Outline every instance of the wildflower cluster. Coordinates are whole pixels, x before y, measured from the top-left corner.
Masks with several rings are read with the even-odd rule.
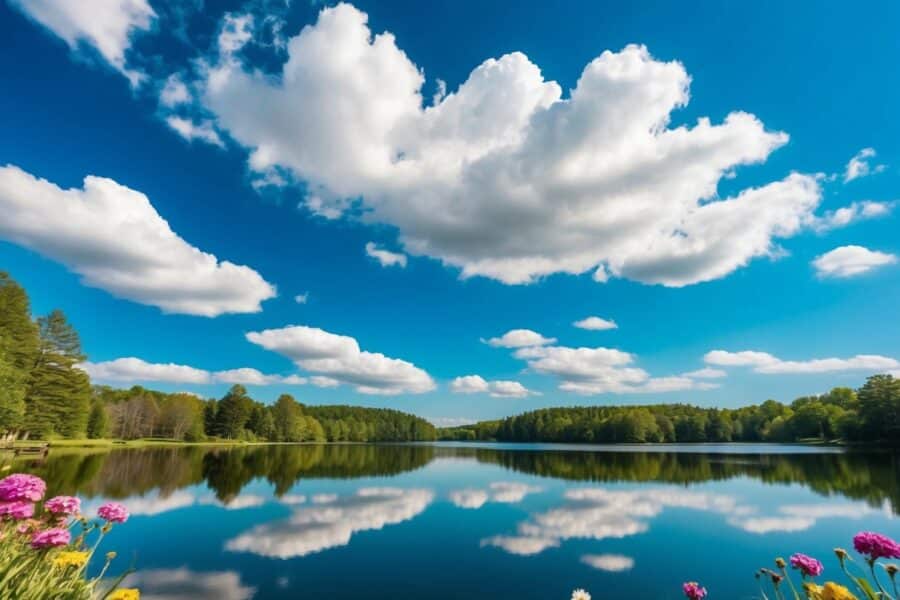
[[[97,512],[100,523],[83,515],[80,500],[72,496],[56,496],[41,503],[46,492],[46,484],[41,478],[26,474],[14,474],[0,480],[0,598],[15,598],[23,600],[37,600],[51,597],[66,600],[138,600],[139,590],[115,588],[124,574],[106,591],[99,590],[115,553],[107,553],[105,562],[96,578],[88,578],[86,573],[87,566],[105,535],[115,523],[124,523],[128,517],[127,509],[120,504],[112,502],[102,505]],[[73,532],[77,527],[79,532],[73,538]]]
[[[853,547],[863,558],[868,570],[863,570],[843,548],[834,549],[844,575],[849,579],[853,590],[834,581],[827,581],[819,585],[814,578],[823,575],[824,567],[819,560],[801,553],[791,555],[788,562],[779,557],[775,561],[776,569],[761,568],[756,573],[762,600],[900,600],[896,579],[900,566],[892,563],[879,563],[879,559],[900,559],[900,544],[885,536],[874,532],[859,532],[853,539]],[[688,600],[703,600],[708,592],[696,582],[683,583],[683,593]],[[788,565],[798,572],[801,580],[799,587],[795,586],[787,569]],[[886,575],[890,584],[884,581]]]

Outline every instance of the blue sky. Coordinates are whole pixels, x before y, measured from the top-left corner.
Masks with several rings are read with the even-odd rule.
[[[307,403],[348,403],[410,410],[441,423],[496,417],[548,405],[678,402],[731,406],[858,385],[875,372],[900,371],[897,188],[900,171],[896,24],[900,7],[888,1],[853,10],[842,4],[698,3],[688,9],[665,3],[536,3],[402,2],[345,4],[253,2],[168,4],[130,0],[88,15],[69,2],[10,0],[0,5],[0,166],[0,262],[31,294],[35,314],[62,307],[80,331],[94,380],[220,396],[232,381],[248,382],[253,396],[268,401],[287,391]],[[589,315],[616,322],[617,328],[597,330],[572,326]],[[543,336],[512,335],[521,346],[488,341],[520,328]]]

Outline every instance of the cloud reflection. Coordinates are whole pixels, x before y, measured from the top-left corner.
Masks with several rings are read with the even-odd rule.
[[[602,554],[600,555],[585,555],[580,558],[582,562],[596,569],[611,572],[620,572],[629,570],[633,568],[635,562],[633,558],[627,556],[615,554]]]
[[[233,571],[211,572],[199,572],[184,567],[176,569],[158,569],[142,570],[128,577],[127,585],[140,588],[142,600],[247,600],[253,597],[256,590],[242,584],[239,575]]]
[[[225,546],[228,551],[247,552],[263,556],[284,559],[303,556],[335,547],[347,545],[354,533],[367,530],[378,530],[386,526],[409,520],[423,512],[433,499],[431,490],[390,488],[361,488],[352,496],[336,497],[325,504],[310,506],[296,509],[288,519],[260,525],[228,541]]]
[[[470,488],[452,491],[448,494],[450,501],[459,508],[472,509],[478,509],[488,502],[507,503],[517,503],[522,501],[527,494],[539,492],[542,488],[518,482],[495,482],[490,484],[488,490]]]
[[[482,546],[495,546],[514,554],[524,555],[537,554],[549,548],[558,546],[562,541],[575,538],[599,540],[632,536],[647,531],[649,527],[647,519],[657,516],[666,507],[686,508],[728,514],[744,512],[744,507],[739,506],[734,497],[722,495],[663,488],[633,491],[608,490],[603,488],[579,488],[566,491],[564,495],[566,502],[562,507],[534,515],[532,519],[519,525],[517,535],[486,538],[482,542]]]

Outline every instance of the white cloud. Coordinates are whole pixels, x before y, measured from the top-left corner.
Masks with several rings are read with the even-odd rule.
[[[407,255],[393,252],[380,248],[374,242],[368,242],[365,247],[366,254],[371,257],[376,259],[383,267],[398,266],[405,269],[407,263]]]
[[[769,374],[806,373],[822,373],[859,370],[873,372],[882,372],[900,367],[900,360],[878,355],[858,355],[848,358],[828,358],[797,361],[786,361],[765,352],[755,351],[732,352],[721,350],[714,350],[707,353],[704,357],[706,363],[719,366],[741,366],[752,367],[755,372]]]
[[[294,299],[296,303],[301,304],[305,304],[308,302],[309,296],[309,292],[304,292],[304,293],[296,295],[295,295]]]
[[[79,365],[94,381],[113,382],[133,382],[152,381],[159,382],[205,384],[211,381],[210,373],[204,370],[172,363],[150,363],[134,357],[127,357],[98,363],[86,362]]]
[[[896,202],[883,202],[866,200],[852,203],[848,206],[827,212],[821,217],[815,217],[812,222],[813,228],[820,232],[826,232],[830,230],[846,226],[858,221],[882,217],[889,215]]]
[[[248,600],[255,595],[255,588],[243,585],[239,574],[233,571],[213,572],[199,572],[183,567],[176,569],[141,569],[127,577],[127,586],[139,587],[142,599],[150,600]]]
[[[877,251],[873,251],[861,246],[849,245],[836,248],[814,259],[812,263],[819,277],[828,278],[844,278],[862,274],[883,266],[897,263],[897,256]]]
[[[615,554],[604,554],[600,555],[583,555],[580,561],[596,569],[611,572],[620,572],[629,570],[633,568],[635,562],[633,558],[627,556]]]
[[[703,117],[694,124],[670,127],[671,113],[688,104],[690,77],[681,63],[656,61],[642,45],[603,53],[587,65],[568,96],[521,52],[483,61],[458,88],[439,95],[434,106],[423,98],[424,74],[398,46],[392,33],[372,34],[365,14],[347,3],[322,9],[318,21],[287,41],[287,61],[276,75],[245,65],[236,49],[248,41],[247,26],[229,28],[239,34],[205,66],[196,84],[203,107],[230,136],[249,150],[249,168],[262,178],[279,171],[307,184],[309,209],[332,218],[359,205],[366,220],[396,226],[407,254],[431,256],[460,269],[462,277],[485,276],[510,284],[527,283],[548,274],[594,272],[598,282],[613,276],[670,286],[681,286],[723,277],[757,257],[778,255],[775,239],[791,237],[808,225],[822,195],[816,177],[797,174],[719,199],[717,183],[741,166],[760,163],[789,140],[785,133],[768,131],[754,115],[733,111],[718,125]]]
[[[165,118],[166,123],[188,141],[200,140],[213,145],[224,147],[224,143],[215,129],[211,121],[205,120],[197,122],[181,117],[172,115]]]
[[[558,346],[521,348],[514,353],[516,357],[527,361],[529,369],[535,372],[555,376],[561,380],[559,389],[585,395],[608,393],[656,393],[689,390],[706,390],[717,386],[707,382],[698,382],[688,375],[661,377],[651,377],[645,370],[632,366],[635,358],[632,354],[615,349],[601,347],[591,348],[584,347],[576,348]]]
[[[451,391],[455,393],[471,394],[476,393],[487,393],[492,397],[515,398],[519,398],[537,394],[537,393],[527,388],[517,381],[505,380],[500,380],[488,381],[478,375],[469,375],[455,378],[450,385]]]
[[[578,328],[589,330],[609,330],[618,328],[618,325],[612,320],[608,320],[595,316],[591,316],[575,322],[572,325]]]
[[[159,94],[160,104],[166,107],[171,108],[188,103],[192,100],[192,94],[182,78],[176,74],[172,74],[165,82],[160,90]]]
[[[876,151],[872,148],[864,148],[854,155],[850,160],[846,166],[844,176],[845,183],[868,175],[881,172],[885,169],[885,165],[875,165],[874,167],[869,164],[869,159],[876,157]]]
[[[80,363],[79,367],[88,373],[93,380],[107,382],[155,382],[200,384],[221,383],[251,385],[266,385],[277,384],[300,385],[307,383],[306,379],[295,375],[285,376],[264,374],[255,368],[240,368],[213,372],[188,366],[171,363],[150,363],[135,357],[126,357],[113,360],[95,363],[91,362]]]
[[[149,30],[156,16],[147,0],[126,0],[83,2],[74,2],[70,0],[10,0],[11,4],[66,42],[73,51],[78,50],[80,44],[86,43],[98,52],[103,59],[128,78],[134,86],[144,77],[140,72],[126,68],[126,53],[131,45],[131,37],[134,32]]]
[[[288,326],[280,329],[270,329],[259,332],[250,332],[246,336],[249,341],[290,358],[301,368],[315,375],[311,380],[314,385],[342,383],[354,386],[359,393],[387,395],[406,393],[424,393],[434,389],[435,385],[429,374],[408,361],[387,357],[380,353],[362,351],[354,338],[335,334],[316,328],[301,326]],[[315,377],[327,378],[322,380]]]
[[[276,295],[276,289],[251,268],[224,261],[189,244],[175,233],[157,212],[145,195],[105,178],[86,176],[83,189],[64,189],[12,166],[0,167],[0,237],[29,248],[63,264],[80,275],[86,285],[103,289],[118,297],[161,308],[164,312],[211,316],[227,313],[259,312],[261,302]]]
[[[513,348],[519,348],[551,344],[557,342],[556,338],[546,338],[540,334],[531,330],[525,329],[516,329],[506,332],[503,336],[491,338],[484,342],[494,347]]]
[[[389,488],[361,488],[353,495],[340,498],[323,505],[298,508],[288,519],[260,525],[228,541],[225,546],[227,550],[235,552],[248,552],[262,556],[284,559],[298,557],[349,544],[353,535],[359,531],[376,530],[411,519],[422,513],[433,500],[433,494],[430,490]]]
[[[685,373],[682,375],[686,377],[704,379],[709,379],[722,378],[727,376],[727,372],[720,369],[706,367],[697,370]]]

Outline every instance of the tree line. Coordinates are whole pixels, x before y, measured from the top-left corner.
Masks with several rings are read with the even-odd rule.
[[[842,441],[900,444],[900,380],[889,375],[874,375],[859,390],[843,387],[835,388],[825,394],[798,398],[788,405],[772,400],[756,405],[733,409],[704,408],[683,404],[668,404],[644,406],[604,406],[551,408],[538,410],[507,418],[438,430],[439,440],[490,440],[516,442],[631,443],[712,442],[787,442],[813,440]]]
[[[243,386],[235,385],[220,399],[204,399],[189,393],[166,393],[135,386],[126,390],[91,384],[89,375],[77,366],[86,359],[77,333],[60,309],[33,320],[28,296],[24,289],[4,272],[0,272],[0,434],[44,439],[59,438],[113,438],[120,439],[163,438],[187,441],[217,439],[284,442],[344,442],[425,441],[436,439],[436,428],[424,419],[393,410],[338,406],[306,407],[288,394],[281,395],[274,404],[268,405],[251,398]]]

